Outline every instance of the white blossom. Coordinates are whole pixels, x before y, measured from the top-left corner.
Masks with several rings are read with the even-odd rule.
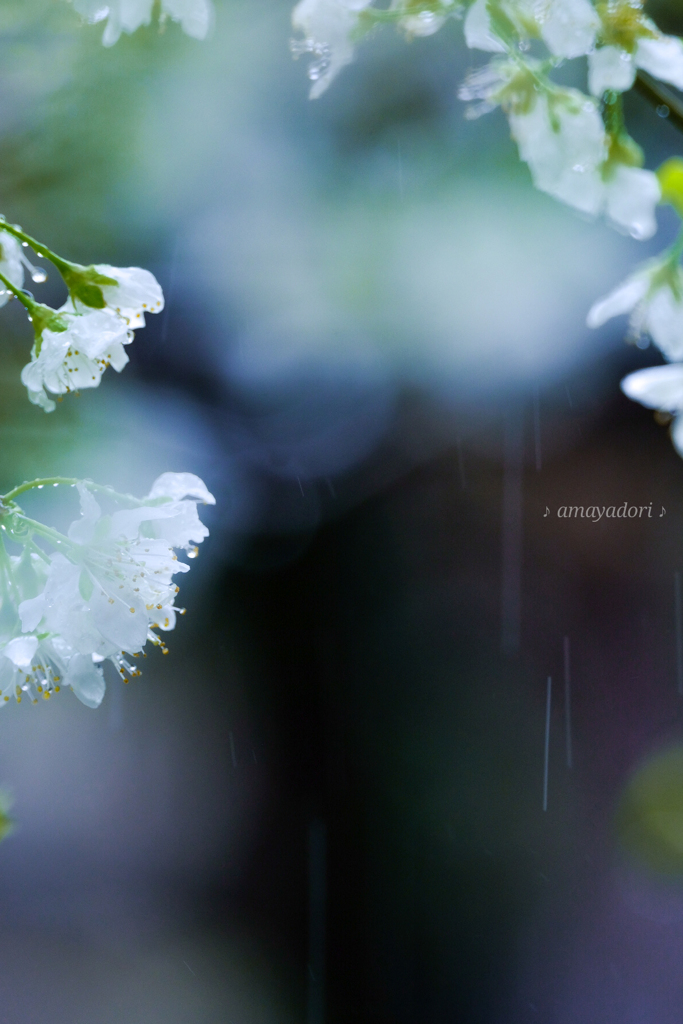
[[[36,341],[31,360],[21,371],[21,381],[27,388],[30,401],[40,406],[47,412],[54,410],[55,404],[48,393],[59,395],[73,391],[98,386],[103,372],[110,364],[119,373],[129,361],[124,346],[131,342],[134,336],[125,320],[108,310],[88,310],[82,313],[75,312],[71,303],[67,302],[58,312],[67,326],[62,332],[44,328],[40,341]]]
[[[618,163],[615,167],[609,167],[603,175],[604,197],[604,212],[608,219],[614,226],[627,231],[636,239],[643,240],[653,236],[657,228],[655,209],[661,198],[661,188],[656,174],[647,170]]]
[[[510,61],[494,58],[489,64],[469,75],[459,92],[460,99],[481,101],[478,105],[468,108],[467,117],[476,117],[501,104],[507,109],[512,133],[518,144],[521,159],[528,163],[535,186],[585,213],[595,216],[604,214],[611,224],[639,239],[650,238],[656,231],[655,209],[661,198],[661,189],[656,174],[619,161],[620,151],[632,159],[632,151],[628,146],[615,147],[616,155],[610,152],[610,143],[595,101],[572,89],[561,89],[548,83],[542,93],[537,86],[542,80],[535,62],[528,60],[525,69]]]
[[[647,407],[672,414],[674,418],[671,428],[672,440],[679,454],[683,456],[683,364],[675,364],[653,367],[634,372],[622,380],[621,389],[628,397]]]
[[[0,236],[0,271],[18,290],[24,287],[24,268],[26,264],[23,254],[21,243],[6,231],[1,231]],[[6,289],[5,285],[0,282],[0,307],[4,306],[12,297],[12,292]]]
[[[519,37],[524,39],[531,35],[540,35],[551,53],[558,57],[573,58],[587,54],[593,49],[600,24],[600,19],[589,0],[517,0],[513,2],[500,0],[499,6],[502,12],[515,28]],[[486,0],[476,0],[469,10],[465,20],[465,39],[469,47],[492,52],[501,52],[506,48],[503,41],[496,34],[492,27]]]
[[[106,2],[99,0],[73,0],[75,9],[90,22],[97,22],[107,19],[102,41],[104,46],[109,47],[117,42],[122,32],[131,34],[143,25],[149,25],[155,0],[110,0]],[[213,9],[210,0],[162,0],[161,5],[162,17],[166,16],[180,23],[184,32],[193,38],[202,39],[207,35],[212,19]]]
[[[20,703],[25,695],[36,704],[40,695],[46,699],[66,688],[71,688],[80,701],[93,709],[101,703],[105,690],[105,684],[102,669],[92,656],[85,656],[77,653],[58,637],[40,640],[31,634],[14,638],[0,650],[0,708],[14,698]]]
[[[631,276],[605,297],[594,304],[588,315],[587,322],[589,327],[599,327],[614,316],[630,313],[630,332],[637,339],[647,334],[669,361],[683,360],[683,271],[680,266],[670,267],[655,263]]]
[[[656,34],[652,37],[643,37],[638,39],[632,53],[616,45],[608,45],[597,49],[588,55],[589,72],[589,88],[592,94],[599,97],[606,91],[610,90],[620,92],[630,89],[634,83],[638,69],[643,69],[658,79],[672,84],[679,89],[683,88],[683,42],[678,38],[659,34],[652,22],[647,22]]]
[[[87,484],[78,483],[82,515],[69,527],[68,542],[48,560],[41,592],[20,602],[18,609],[25,646],[16,645],[23,657],[41,658],[40,664],[49,663],[51,676],[40,685],[51,687],[50,678],[63,678],[84,702],[96,707],[105,691],[100,662],[109,658],[123,678],[140,674],[125,656],[140,654],[149,639],[167,652],[155,629],[170,631],[175,627],[177,610],[174,603],[178,590],[172,577],[190,570],[189,564],[179,561],[172,548],[184,548],[192,554],[209,532],[196,515],[197,500],[214,504],[215,500],[200,479],[192,474],[165,473],[156,482],[142,505],[105,516]],[[7,687],[16,685],[6,668]],[[34,657],[38,642],[40,636],[40,652]]]
[[[529,166],[535,186],[587,214],[597,215],[603,208],[605,201],[605,190],[601,172],[601,168],[607,156],[606,138],[602,120],[595,104],[576,90],[568,89],[538,96],[530,109],[520,112],[511,111],[509,117],[512,134],[518,144],[520,156]]]
[[[107,306],[124,318],[131,329],[145,326],[144,313],[158,313],[164,308],[164,297],[161,287],[152,273],[145,269],[136,267],[119,268],[104,264],[94,265],[94,270],[106,277],[117,281],[117,285],[100,285],[102,295]]]
[[[300,0],[293,10],[292,23],[295,30],[303,33],[304,40],[291,43],[294,55],[309,52],[317,59],[309,66],[308,75],[313,83],[309,94],[311,99],[319,98],[342,68],[353,60],[354,48],[352,37],[358,26],[359,14],[370,5],[371,0]]]
[[[20,702],[25,695],[35,703],[41,694],[46,699],[66,686],[71,688],[81,701],[92,708],[100,704],[104,690],[104,682],[101,670],[90,657],[80,655],[59,637],[21,635],[20,618],[16,602],[33,598],[44,588],[47,577],[46,560],[25,546],[22,555],[9,557],[0,576],[0,708],[13,698]]]

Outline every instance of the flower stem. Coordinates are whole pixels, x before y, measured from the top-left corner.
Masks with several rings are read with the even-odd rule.
[[[76,478],[56,477],[40,478],[29,482],[27,481],[11,490],[1,498],[3,502],[13,501],[18,495],[34,488],[40,488],[51,485],[67,485],[74,486],[78,481]]]
[[[81,546],[64,535],[53,529],[26,516],[21,512],[14,512],[15,518],[28,527],[32,532],[44,537],[48,540],[56,547],[61,549],[64,545],[72,549],[77,549]],[[16,543],[25,544],[27,538],[16,538]],[[9,532],[10,539],[14,540],[11,530]]]
[[[604,119],[607,132],[612,136],[617,137],[625,131],[625,125],[623,109],[623,101],[621,93],[609,92],[608,91],[604,106]]]
[[[44,245],[33,238],[17,227],[9,224],[5,220],[0,220],[0,229],[6,231],[21,241],[26,243],[35,251],[37,256],[49,259],[60,271],[64,269],[69,270],[71,264],[54,253]]]
[[[683,254],[683,226],[680,227],[678,235],[676,239],[670,248],[667,261],[671,265],[678,264]]]
[[[59,485],[74,486],[82,482],[88,489],[104,493],[116,500],[138,507],[144,506],[147,502],[126,494],[122,494],[116,491],[111,486],[97,484],[88,480],[82,481],[76,478],[70,478],[58,476],[46,478],[40,478],[22,483],[0,498],[1,502],[6,503],[14,501],[19,495],[33,489]]]
[[[14,602],[18,605],[20,599],[18,594],[10,560],[5,547],[3,538],[0,536],[0,570],[8,581]]]
[[[30,314],[37,304],[26,295],[24,291],[18,288],[0,271],[0,280],[7,290],[11,292],[25,307]]]

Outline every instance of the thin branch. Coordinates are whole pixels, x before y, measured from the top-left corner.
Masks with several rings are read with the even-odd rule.
[[[658,81],[645,71],[639,70],[636,77],[635,88],[648,102],[656,108],[667,107],[668,111],[666,119],[678,129],[683,132],[683,99],[674,90]]]

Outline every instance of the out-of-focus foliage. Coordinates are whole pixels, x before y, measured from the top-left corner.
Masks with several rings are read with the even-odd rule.
[[[658,872],[683,876],[683,747],[677,745],[655,755],[641,765],[629,782],[622,796],[617,814],[617,830],[623,846],[647,867]]]

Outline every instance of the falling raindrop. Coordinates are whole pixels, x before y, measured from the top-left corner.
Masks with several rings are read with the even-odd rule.
[[[541,472],[542,466],[541,435],[540,414],[540,398],[538,385],[534,390],[533,409],[535,466],[537,472]]]
[[[675,609],[676,653],[678,693],[683,697],[683,593],[680,570],[674,573]]]
[[[547,811],[548,801],[548,782],[549,760],[550,724],[552,691],[552,679],[549,675],[547,679],[546,708],[545,729],[544,760],[543,791],[543,812]]]
[[[573,763],[571,720],[571,682],[570,659],[570,642],[568,637],[564,637],[564,672],[565,694],[565,731],[567,767],[572,769]]]

